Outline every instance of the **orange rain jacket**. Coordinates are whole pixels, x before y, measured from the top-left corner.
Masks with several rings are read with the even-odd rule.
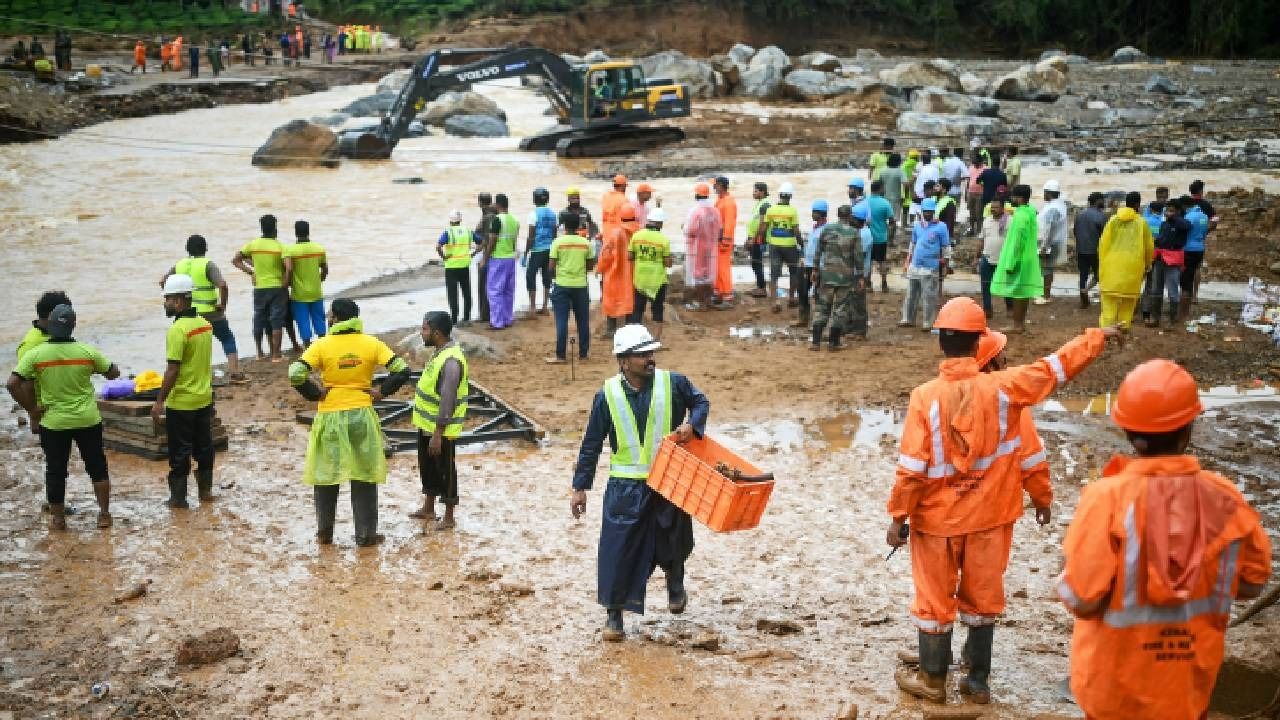
[[[948,358],[941,363],[939,377],[913,389],[903,430],[895,481],[886,509],[895,520],[909,519],[914,531],[947,537],[968,534],[1013,522],[1023,513],[1023,461],[1034,459],[1022,455],[1023,410],[1048,396],[1058,385],[1066,382],[1099,356],[1106,340],[1101,330],[1092,327],[1054,353],[1034,363],[993,373],[980,373],[975,358]]]
[[[622,210],[629,202],[624,191],[611,189],[604,193],[602,200],[601,223],[601,236],[607,237],[610,230],[622,226]]]
[[[721,222],[721,236],[718,247],[716,274],[714,284],[714,292],[723,298],[733,294],[732,261],[737,219],[737,204],[733,197],[727,193],[715,199],[715,206],[720,216]]]
[[[606,228],[600,254],[596,268],[602,277],[602,294],[601,305],[602,313],[607,317],[615,318],[632,314],[634,305],[633,265],[629,258],[629,250],[630,240],[637,228],[635,222],[624,222],[610,229]]]
[[[1100,615],[1076,618],[1072,640],[1071,685],[1080,708],[1097,720],[1148,718],[1194,720],[1205,714],[1223,656],[1224,635],[1239,581],[1263,585],[1270,574],[1271,548],[1258,516],[1228,478],[1202,470],[1196,459],[1185,455],[1130,459],[1117,456],[1107,465],[1103,479],[1085,489],[1063,544],[1067,562],[1058,587],[1060,598],[1074,612],[1084,603],[1107,601]]]
[[[1029,409],[1022,411],[1019,430],[1021,444],[1019,456],[1019,468],[1022,474],[1022,487],[1031,498],[1035,508],[1049,507],[1052,503],[1053,494],[1047,457],[1043,444],[1036,427],[1031,413]]]

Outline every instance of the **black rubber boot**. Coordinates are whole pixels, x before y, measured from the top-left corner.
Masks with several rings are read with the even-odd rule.
[[[681,572],[668,574],[666,580],[669,602],[668,609],[673,614],[680,614],[684,612],[688,602],[688,596],[683,584],[683,570],[679,571]]]
[[[914,696],[940,704],[946,702],[946,687],[947,673],[950,663],[952,633],[930,634],[919,630],[918,634],[920,666],[914,674],[907,668],[900,668],[895,675],[895,679],[900,689]]]
[[[829,350],[834,351],[841,349],[842,345],[841,344],[842,331],[838,328],[834,328],[830,331],[829,342]]]
[[[213,483],[212,470],[199,469],[196,473],[196,478],[198,490],[198,498],[200,502],[207,502],[215,500],[216,498],[212,491]]]
[[[185,478],[178,480],[170,478],[168,482],[170,493],[170,498],[166,501],[166,505],[170,508],[175,509],[187,509],[189,506],[186,498],[187,492],[187,481]]]
[[[969,671],[967,676],[961,679],[959,686],[962,693],[968,696],[970,701],[977,704],[987,704],[991,701],[988,681],[990,673],[994,625],[969,628],[965,646],[969,662]]]
[[[602,633],[602,638],[607,642],[617,642],[623,640],[625,636],[622,613],[622,609],[608,609],[606,623]]]
[[[816,350],[820,348],[823,335],[826,325],[814,324],[812,328],[811,345],[812,349]]]

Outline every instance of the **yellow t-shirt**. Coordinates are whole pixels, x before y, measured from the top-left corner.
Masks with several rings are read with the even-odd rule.
[[[178,376],[165,402],[167,408],[186,411],[202,409],[212,403],[212,325],[197,314],[179,316],[174,320],[166,334],[166,356],[168,360],[180,363]]]
[[[250,259],[254,270],[255,289],[279,288],[283,286],[284,267],[283,262],[283,246],[277,239],[261,237],[251,241],[241,248],[241,252]]]
[[[326,336],[315,341],[302,355],[301,360],[321,375],[323,385],[330,390],[325,398],[319,402],[317,410],[321,412],[338,411],[366,407],[373,403],[367,391],[372,387],[372,379],[376,369],[392,361],[394,352],[378,338],[358,332],[345,332]]]

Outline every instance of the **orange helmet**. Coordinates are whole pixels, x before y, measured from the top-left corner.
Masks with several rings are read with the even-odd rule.
[[[637,218],[635,208],[629,203],[625,204],[620,213],[620,219],[624,222],[634,222]]]
[[[976,357],[979,368],[984,367],[1001,353],[1007,345],[1007,336],[999,331],[989,330],[980,336]]]
[[[654,191],[653,186],[646,182],[643,182],[636,186],[636,192],[647,192],[651,193]]]
[[[946,329],[967,332],[984,332],[987,328],[986,317],[981,307],[971,297],[963,296],[951,299],[941,308],[933,325],[936,329]]]
[[[613,179],[613,184],[616,186],[625,186],[628,181],[625,175],[621,174],[616,174]]]
[[[704,182],[699,182],[694,187],[694,194],[699,197],[709,197],[710,193],[710,186]]]
[[[1179,365],[1167,359],[1153,359],[1138,366],[1128,373],[1117,392],[1112,407],[1112,419],[1120,428],[1141,433],[1160,433],[1176,431],[1190,424],[1203,410],[1194,377]]]

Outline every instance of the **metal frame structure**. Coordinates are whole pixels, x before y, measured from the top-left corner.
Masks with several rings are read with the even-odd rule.
[[[455,443],[461,445],[500,440],[523,439],[536,442],[545,436],[545,430],[526,415],[475,381],[469,380],[471,393],[464,398],[468,402],[467,419],[484,418],[480,425],[463,431]],[[386,441],[385,451],[388,456],[405,450],[417,450],[417,428],[398,428],[389,426],[411,418],[415,401],[408,399],[387,398],[374,403]],[[308,410],[296,413],[296,421],[309,424],[314,420],[315,410]],[[421,378],[421,371],[414,371],[411,375],[414,385]],[[382,378],[374,378],[377,383]]]

